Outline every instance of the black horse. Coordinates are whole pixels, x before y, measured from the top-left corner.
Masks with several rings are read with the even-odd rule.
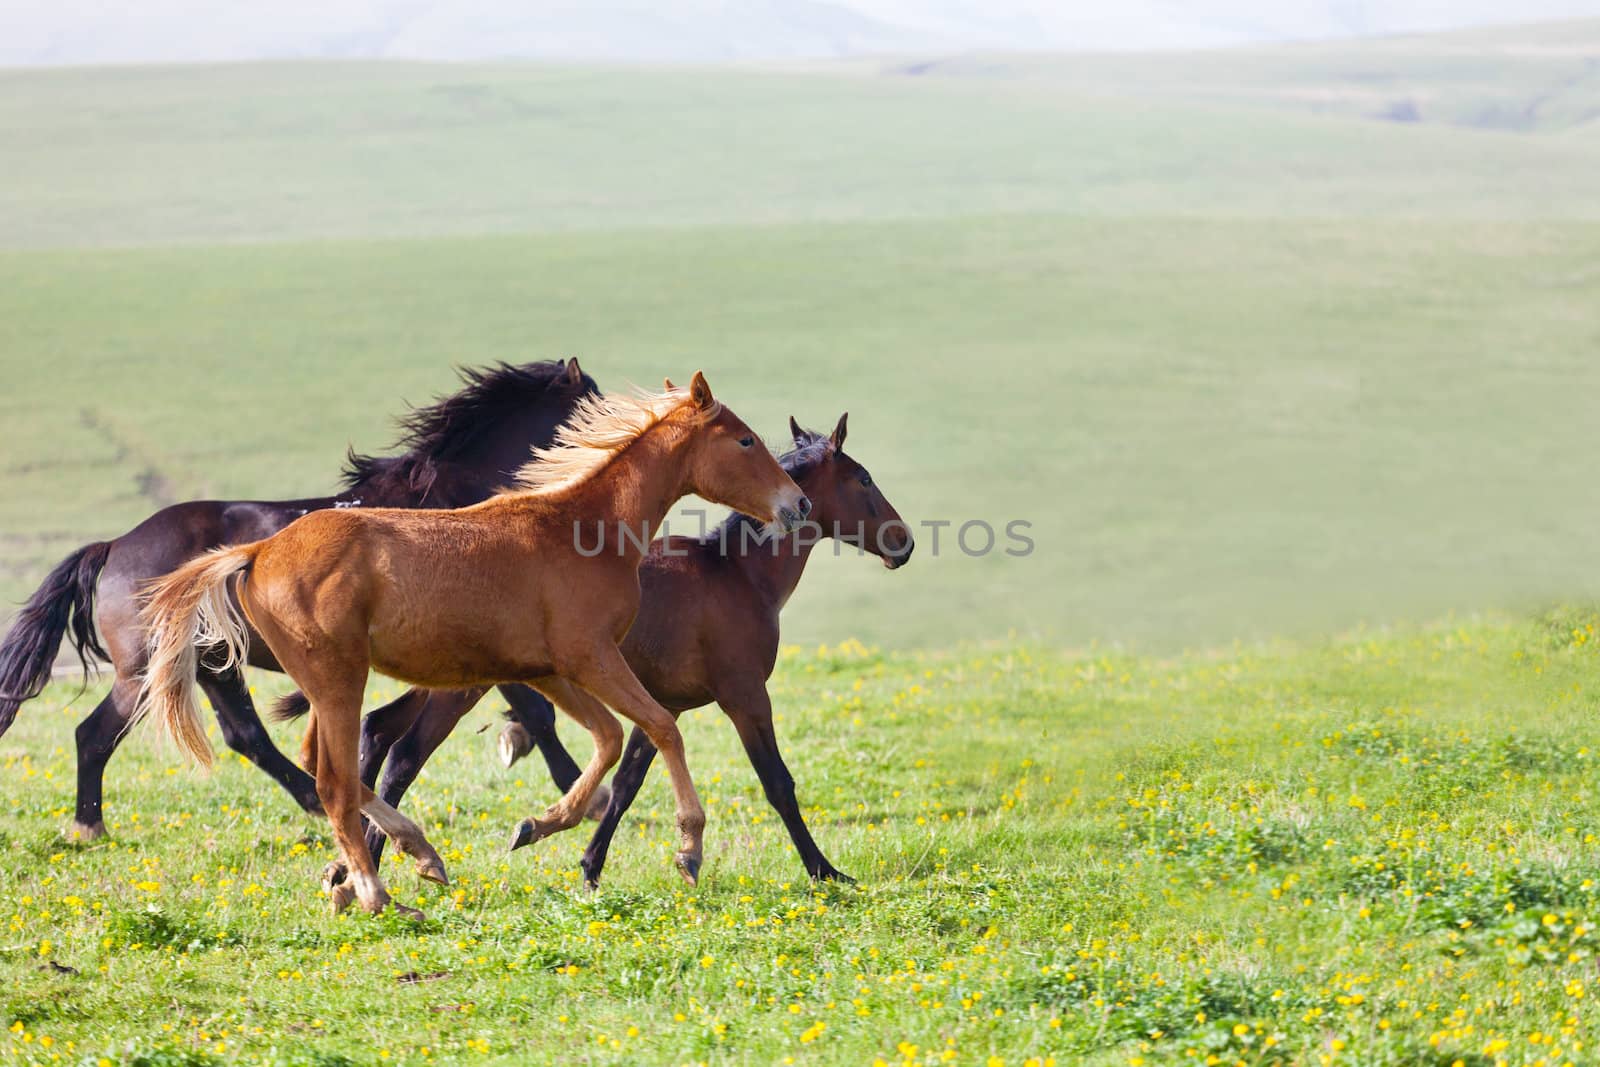
[[[574,359],[461,371],[464,389],[401,418],[400,454],[385,458],[348,453],[341,492],[336,496],[292,501],[195,501],[167,507],[116,539],[87,545],[61,561],[23,608],[0,647],[0,734],[10,727],[21,703],[38,695],[49,681],[55,656],[68,633],[87,675],[95,658],[112,663],[116,675],[110,691],[76,730],[78,769],[76,814],[71,832],[84,841],[103,835],[102,798],[104,768],[125,735],[136,705],[146,660],[146,633],[138,618],[145,585],[209,549],[267,538],[310,510],[348,507],[458,508],[484,500],[509,483],[534,447],[547,446],[580,399],[599,390]],[[197,680],[217,714],[225,742],[281,784],[307,812],[322,812],[313,779],[275,748],[255,708],[240,669],[214,670],[202,663]],[[546,725],[538,740],[556,785],[565,791],[581,772],[555,736],[553,707],[532,689],[505,685],[501,694],[524,715]],[[263,641],[251,641],[250,663],[277,671]]]

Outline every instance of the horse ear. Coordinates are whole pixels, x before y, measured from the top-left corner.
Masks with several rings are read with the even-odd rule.
[[[696,405],[702,410],[710,410],[716,403],[711,390],[702,372],[696,371],[691,383],[691,395]]]
[[[666,391],[672,391],[677,388],[671,380],[670,378],[664,378],[664,387]]]
[[[566,379],[569,384],[575,386],[581,384],[583,375],[578,361],[575,357],[566,361]]]
[[[846,437],[848,412],[842,414],[834,430],[830,436],[830,442],[835,451],[841,450]]]
[[[424,462],[414,465],[408,476],[408,488],[417,495],[419,502],[425,502],[437,479],[438,469],[432,460],[428,459]]]
[[[796,443],[802,443],[806,434],[792,415],[789,418],[789,425],[792,437]]]

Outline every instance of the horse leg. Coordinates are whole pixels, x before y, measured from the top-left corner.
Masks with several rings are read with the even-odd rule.
[[[321,815],[322,808],[313,779],[280,752],[273,743],[255,708],[241,673],[236,669],[218,675],[202,666],[198,681],[217,715],[224,739],[230,748],[246,757],[281,785],[306,812]]]
[[[636,798],[657,751],[641,729],[635,727],[632,731],[617,770],[613,776],[610,800],[586,849],[581,861],[587,887],[596,889],[605,864],[610,844],[623,816]]]
[[[416,861],[415,870],[419,877],[443,885],[449,884],[443,861],[425,837],[419,826],[392,806],[374,795],[363,785],[361,810],[381,832],[393,840],[401,851]]]
[[[544,759],[554,784],[564,793],[570,791],[581,770],[561,742],[556,730],[555,710],[551,702],[533,688],[521,685],[503,685],[498,689],[509,705],[507,716],[511,721],[502,729],[498,746],[503,765],[509,767],[536,746]],[[587,818],[599,820],[609,801],[610,791],[603,783],[596,791],[586,813]]]
[[[367,714],[362,723],[360,745],[360,775],[363,782],[369,789],[375,788],[379,773],[393,747],[413,726],[429,704],[432,691],[413,687],[389,703]]]
[[[426,697],[420,702],[413,724],[388,749],[390,757],[384,767],[382,787],[378,794],[384,804],[396,807],[419,773],[427,759],[450,734],[458,723],[481,699],[484,689],[453,691],[421,691]],[[387,832],[374,821],[367,831],[367,845],[376,863],[381,859]]]
[[[572,679],[600,700],[641,727],[659,752],[667,767],[675,797],[680,844],[675,863],[682,876],[691,884],[696,884],[703,859],[703,837],[705,814],[689,772],[683,741],[674,716],[652,698],[632,672],[617,646],[607,645],[589,661],[579,666]]]
[[[94,840],[105,834],[102,809],[104,772],[107,763],[126,735],[138,698],[140,684],[137,678],[124,678],[119,674],[111,689],[90,714],[77,726],[75,734],[77,757],[77,793],[75,817],[68,835],[80,841]]]
[[[317,725],[314,705],[307,716],[300,748],[300,763],[302,767],[314,774],[318,765]]]
[[[311,723],[316,736],[307,738],[305,752],[315,757],[317,790],[350,877],[330,890],[331,904],[336,914],[357,898],[364,910],[375,915],[391,902],[363,840],[361,829],[361,810],[368,794],[358,777],[361,698],[365,683],[365,668],[352,662],[344,671],[331,664],[317,664],[315,682],[298,671],[293,674],[312,704]],[[408,914],[420,914],[411,909],[395,905]]]
[[[514,850],[580,823],[605,774],[616,763],[622,749],[622,729],[616,719],[598,699],[562,679],[552,678],[538,682],[539,688],[570,716],[590,731],[595,743],[595,752],[588,765],[565,794],[539,817],[526,819],[516,827],[510,846]]]
[[[751,763],[763,787],[767,800],[783,821],[808,873],[815,880],[855,881],[831,865],[816,844],[805,822],[796,797],[794,780],[780,753],[773,726],[770,698],[764,685],[752,685],[725,696],[718,702],[735,726]]]

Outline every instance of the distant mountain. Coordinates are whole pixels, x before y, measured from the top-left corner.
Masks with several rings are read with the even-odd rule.
[[[57,0],[50,4],[0,4],[0,65],[24,65],[218,61],[305,57],[456,59],[528,58],[620,62],[712,62],[844,57],[880,53],[928,53],[977,49],[1047,51],[1183,49],[1450,29],[1501,22],[1600,15],[1600,0],[1453,0],[1448,6],[1433,0],[1217,0],[1201,6],[1179,0],[1126,0],[1114,5],[1086,0],[564,0],[230,0],[144,0],[129,6],[98,0]]]

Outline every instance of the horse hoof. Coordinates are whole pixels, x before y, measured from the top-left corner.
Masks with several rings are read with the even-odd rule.
[[[611,798],[611,791],[608,786],[602,784],[598,787],[591,800],[586,811],[586,818],[593,821],[601,821],[610,804]]]
[[[391,906],[400,917],[419,923],[425,922],[425,914],[421,911],[417,909],[409,907],[398,902],[391,901]]]
[[[521,724],[513,722],[506,725],[502,730],[498,739],[499,756],[504,767],[509,768],[532,751],[533,744],[531,736]]]
[[[321,880],[323,891],[330,893],[336,887],[347,882],[348,868],[342,861],[332,861],[324,869]]]
[[[589,890],[597,890],[602,872],[598,869],[586,858],[579,863],[583,873],[584,887]]]
[[[680,874],[690,886],[697,886],[702,863],[701,857],[680,853],[676,858],[676,865]]]
[[[98,822],[87,824],[80,821],[74,821],[67,832],[67,837],[71,840],[81,843],[87,843],[105,836],[106,832],[103,822]]]
[[[537,819],[530,818],[524,820],[517,828],[513,835],[509,851],[513,851],[553,835],[563,829],[560,825],[553,823],[544,823]]]
[[[442,885],[449,885],[449,880],[442,862],[436,857],[431,860],[417,862],[415,870],[417,875],[426,880]]]
[[[535,819],[525,819],[517,827],[512,836],[508,851],[515,851],[538,840],[543,836]]]
[[[345,882],[334,886],[329,890],[330,909],[332,914],[337,915],[344,911],[356,898],[355,890],[349,883]]]
[[[821,882],[837,882],[844,885],[857,885],[856,879],[830,866],[824,868],[812,875],[814,881]]]

